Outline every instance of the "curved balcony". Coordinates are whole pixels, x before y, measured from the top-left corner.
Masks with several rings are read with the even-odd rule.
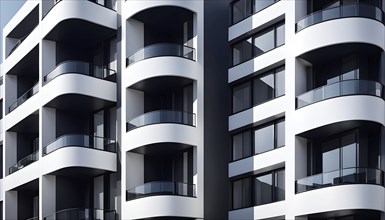
[[[384,21],[384,15],[383,11],[379,8],[375,6],[368,4],[364,4],[360,3],[360,4],[345,5],[343,6],[335,7],[319,11],[312,13],[301,19],[297,22],[296,27],[296,31],[298,32],[306,28],[316,24],[331,20],[350,17],[359,17],[373,19],[383,23]]]
[[[143,184],[143,185],[132,188],[126,191],[126,201],[127,201],[144,197],[160,195],[171,195],[191,197],[196,197],[196,193],[195,184],[184,183],[180,182],[164,181],[154,181],[156,182],[151,182]]]
[[[37,82],[34,86],[22,95],[12,104],[9,107],[9,112],[11,112],[22,104],[34,95],[39,91],[39,85]]]
[[[44,77],[44,82],[45,84],[49,82],[58,76],[61,75],[69,73],[75,73],[107,80],[111,81],[115,81],[114,77],[116,73],[116,71],[103,67],[95,65],[92,64],[87,62],[82,61],[68,60],[70,61],[65,61],[56,66],[57,67]]]
[[[342,96],[357,95],[370,95],[379,97],[383,99],[384,87],[381,83],[373,81],[367,80],[346,80],[323,86],[307,92],[303,94],[298,96],[296,100],[296,104],[297,108],[300,108],[314,103],[333,98]]]
[[[296,181],[296,193],[299,193],[321,188],[340,185],[353,184],[372,184],[384,186],[384,182],[383,179],[384,175],[384,171],[378,169],[370,168],[362,168],[356,167],[354,168],[347,168],[319,174],[303,178]]]
[[[184,112],[180,111],[168,110],[157,110],[159,111],[154,111],[145,113],[127,122],[126,126],[126,130],[127,132],[136,128],[148,125],[155,124],[168,123],[181,124],[193,126],[195,127],[196,125],[196,115],[193,113]]]
[[[184,45],[167,43],[161,43],[157,44],[149,45],[141,49],[129,56],[126,60],[126,66],[128,66],[136,62],[146,59],[155,57],[170,56],[180,57],[188,59],[195,61],[195,49]]]
[[[87,135],[77,134],[70,134],[68,135],[64,135],[58,138],[54,141],[46,146],[43,150],[43,154],[44,156],[52,152],[62,148],[69,147],[78,147],[95,149],[105,151],[112,152],[116,153],[116,142],[113,140],[101,137]]]
[[[116,211],[114,210],[93,209],[83,208],[71,208],[69,209],[65,209],[52,214],[47,216],[42,219],[47,220],[59,220],[78,219],[87,220],[98,219],[113,220],[117,219],[116,216]]]
[[[39,154],[38,156],[39,151],[35,151],[35,152],[25,157],[17,162],[16,164],[9,167],[9,174],[11,174],[21,169],[38,160],[39,158]]]

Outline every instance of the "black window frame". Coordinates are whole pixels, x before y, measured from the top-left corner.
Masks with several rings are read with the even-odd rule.
[[[276,189],[278,188],[277,173],[283,171],[284,175],[284,179],[283,182],[285,187],[284,189],[286,193],[286,179],[285,181],[286,176],[285,167],[281,167],[283,168],[276,169],[262,173],[254,175],[250,175],[246,177],[236,178],[232,179],[231,182],[231,210],[236,210],[241,209],[273,203],[286,200],[286,197],[284,193],[284,198],[280,200],[278,199],[277,198],[277,191]],[[255,199],[256,193],[256,189],[255,185],[256,181],[255,182],[256,178],[271,174],[272,178],[272,191],[270,196],[271,200],[271,202],[259,204],[256,203]],[[244,206],[237,206],[237,208],[234,208],[234,183],[240,181],[249,181],[250,183],[250,189],[247,191],[250,191],[250,204],[245,204],[247,205],[241,204]],[[241,191],[244,191],[243,187]]]
[[[281,65],[273,69],[267,71],[261,74],[259,74],[245,81],[245,80],[242,81],[237,83],[232,86],[231,87],[231,114],[235,114],[265,103],[267,102],[283,96],[286,94],[286,88],[283,88],[285,92],[281,95],[276,96],[276,90],[277,86],[276,81],[277,83],[277,73],[282,72],[280,71],[285,71],[284,76],[284,84],[285,86],[286,76],[286,69],[285,65]],[[262,102],[258,103],[254,103],[254,81],[263,77],[267,76],[269,75],[273,75],[274,79],[274,86],[273,97]],[[249,100],[250,106],[247,107],[243,109],[237,111],[233,111],[234,109],[234,100],[233,96],[235,88],[244,84],[248,84],[250,85],[250,89]]]
[[[277,45],[277,28],[283,25],[284,26],[283,30],[283,34],[285,35],[286,31],[285,20],[282,20],[261,30],[257,32],[247,36],[231,44],[231,64],[230,68],[236,66],[253,59],[257,57],[275,49],[286,44],[286,40],[284,36],[284,42],[280,45]],[[253,49],[254,41],[255,39],[273,30],[274,32],[274,39],[272,39],[274,46],[273,48],[262,53],[256,54],[254,52],[254,47]],[[248,51],[252,54],[251,55],[250,59],[240,60],[240,62],[235,64],[234,61],[234,46],[248,40],[249,39],[251,39],[251,44],[250,48],[247,48],[252,51]]]
[[[231,135],[231,151],[230,155],[231,155],[230,161],[233,162],[258,155],[272,151],[279,148],[283,147],[287,144],[285,142],[284,145],[280,146],[277,145],[278,141],[278,137],[277,133],[278,130],[277,125],[280,123],[286,123],[285,121],[285,117],[272,121],[250,129],[246,129]],[[274,144],[273,149],[272,149],[258,153],[255,152],[255,137],[254,133],[255,131],[273,125],[274,127]],[[249,149],[250,155],[235,159],[234,158],[234,144],[233,146],[234,137],[238,135],[244,135],[242,134],[246,132],[250,132],[250,148],[252,149]],[[286,125],[284,125],[284,132],[286,132]],[[241,154],[243,155],[243,151]]]

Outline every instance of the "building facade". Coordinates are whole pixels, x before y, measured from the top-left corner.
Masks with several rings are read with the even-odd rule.
[[[0,105],[1,157],[0,203],[2,219],[308,219],[385,219],[385,190],[384,185],[385,155],[385,55],[385,0],[160,0],[152,1],[118,0],[28,0],[3,29],[3,61],[1,67]]]

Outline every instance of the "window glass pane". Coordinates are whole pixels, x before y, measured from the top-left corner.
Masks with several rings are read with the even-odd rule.
[[[251,138],[250,131],[246,131],[246,132],[241,133],[233,136],[233,160],[237,160],[242,158],[250,156],[252,154],[251,151]]]
[[[277,144],[276,148],[281,147],[285,145],[285,121],[281,121],[276,124],[276,132]]]
[[[254,9],[256,13],[257,12],[273,4],[274,4],[275,0],[257,0],[255,1],[255,5]]]
[[[263,77],[255,79],[254,81],[253,90],[254,88],[253,100],[253,104],[256,105],[260,104],[264,102],[272,99],[274,94],[274,75],[272,74],[270,74]]]
[[[322,168],[323,166],[322,172],[324,173],[332,171],[339,170],[340,168],[340,163],[339,144],[339,139],[335,139],[322,144],[322,152],[323,150],[322,159]]]
[[[252,48],[251,43],[251,38],[248,39],[243,41],[242,41],[234,45],[233,46],[233,65],[236,65],[240,63],[250,59],[252,55],[251,53]]]
[[[251,190],[251,179],[249,178],[245,178],[247,179],[243,179],[242,184],[243,182],[243,190],[242,195],[243,199],[242,203],[243,207],[247,207],[251,206],[251,195],[252,197]]]
[[[238,181],[233,182],[233,209],[241,208],[242,206],[242,180],[238,180]]]
[[[255,205],[259,205],[269,203],[273,202],[272,201],[272,193],[273,189],[272,182],[272,174],[266,174],[268,175],[261,176],[256,178],[255,181]]]
[[[277,97],[281,96],[285,94],[285,68],[283,67],[276,69],[275,80],[275,97]]]
[[[285,24],[283,24],[281,25],[276,28],[276,47],[283,45],[285,42]]]
[[[243,157],[243,146],[242,140],[243,136],[242,133],[233,136],[233,144],[232,149],[233,147],[233,153],[232,151],[233,158],[231,159],[235,160],[239,159]]]
[[[234,23],[238,22],[245,18],[251,14],[252,2],[252,0],[240,0],[233,4],[232,8],[233,22]]]
[[[271,30],[256,37],[254,39],[253,55],[256,56],[266,52],[274,48],[274,29]]]
[[[356,153],[357,148],[356,137],[355,133],[351,133],[353,134],[346,135],[341,138],[342,156],[342,168],[352,168],[357,167],[356,161],[357,157],[357,151]]]
[[[285,172],[284,170],[280,170],[275,173],[275,201],[280,201],[285,199]]]
[[[269,125],[271,126],[264,127],[254,131],[254,136],[255,144],[254,142],[255,152],[256,154],[268,151],[274,149],[274,125]]]
[[[233,105],[233,113],[238,112],[240,111],[251,107],[251,97],[250,99],[251,89],[250,82],[248,82],[241,85],[237,86],[233,88],[233,99],[232,97]]]

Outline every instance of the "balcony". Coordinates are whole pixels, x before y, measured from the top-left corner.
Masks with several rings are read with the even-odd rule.
[[[307,92],[303,94],[298,96],[296,100],[296,104],[297,108],[299,108],[315,103],[328,99],[342,96],[357,95],[367,95],[376,96],[382,98],[384,97],[384,87],[381,83],[373,81],[367,80],[345,80],[323,86]]]
[[[12,104],[9,107],[9,112],[11,112],[22,104],[34,95],[39,91],[39,85],[37,82],[34,86],[22,95]]]
[[[11,174],[21,169],[38,160],[39,158],[39,151],[35,151],[35,152],[25,157],[17,162],[16,164],[9,167],[9,174]]]
[[[116,216],[116,211],[114,210],[93,209],[83,208],[72,208],[70,209],[65,209],[52,214],[43,218],[45,220],[62,220],[75,219],[90,220],[94,219],[107,220],[113,220],[117,219]]]
[[[78,61],[71,60],[60,63],[55,69],[45,76],[44,77],[44,82],[45,84],[49,82],[54,79],[54,78],[63,74],[72,73],[95,77],[97,78],[104,79],[111,81],[115,81],[116,71],[103,67],[94,65],[83,61]]]
[[[159,44],[155,44],[149,45],[141,49],[129,56],[126,60],[126,66],[128,66],[134,63],[145,59],[157,57],[168,56],[180,57],[188,59],[195,61],[196,60],[195,55],[195,49],[184,45],[167,43],[157,43]]]
[[[296,27],[296,31],[298,32],[306,28],[316,24],[331,20],[343,18],[354,17],[359,17],[373,19],[383,23],[384,21],[384,15],[383,11],[379,8],[375,6],[368,4],[364,4],[360,3],[360,4],[345,5],[343,6],[335,7],[315,12],[308,15],[297,22]]]
[[[126,201],[132,200],[136,199],[150,196],[163,195],[171,195],[191,197],[196,197],[196,193],[195,184],[184,183],[180,182],[164,181],[154,181],[156,182],[151,182],[143,184],[143,185],[132,188],[126,191]]]
[[[384,175],[384,171],[378,169],[370,168],[363,168],[355,167],[353,168],[347,168],[319,174],[303,178],[296,181],[296,193],[299,193],[321,188],[340,185],[353,184],[372,184],[384,186],[384,180],[383,182]]]
[[[77,134],[71,134],[69,135],[64,135],[58,138],[54,141],[46,146],[43,150],[43,154],[44,156],[52,152],[62,148],[69,147],[77,147],[88,148],[105,151],[110,152],[116,152],[116,142],[113,140],[101,137],[87,135]]]
[[[144,126],[153,124],[170,123],[181,124],[193,126],[195,127],[196,125],[196,115],[193,113],[184,112],[180,111],[168,110],[160,110],[156,111],[153,111],[145,113],[127,122],[126,126],[126,130],[127,132],[136,128]]]

